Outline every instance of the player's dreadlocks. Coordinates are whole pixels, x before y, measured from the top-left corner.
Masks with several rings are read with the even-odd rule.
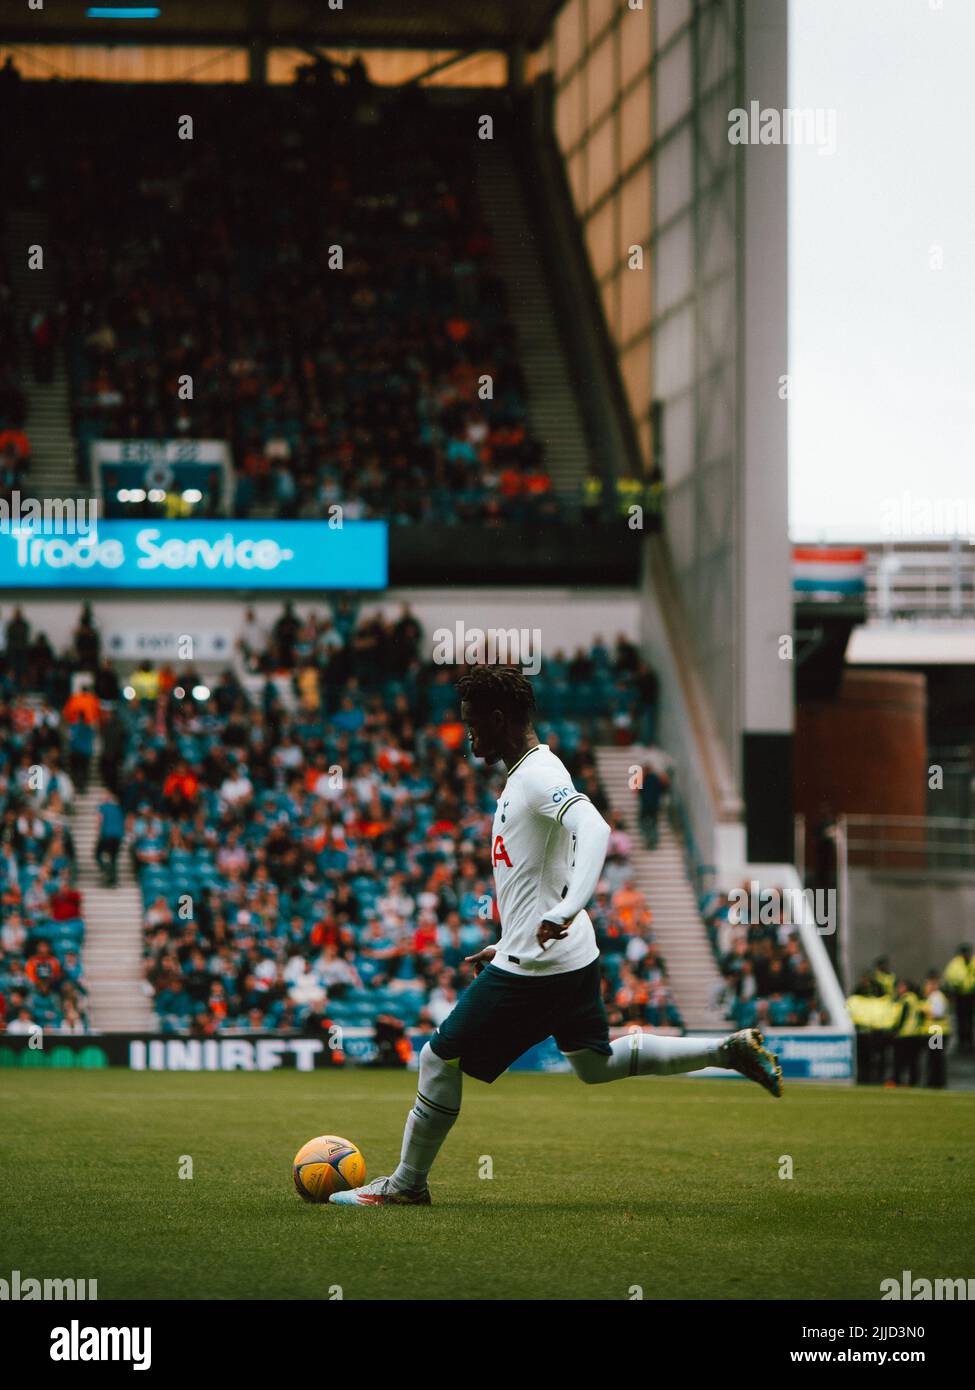
[[[522,725],[528,724],[535,707],[534,691],[529,680],[518,667],[475,665],[458,678],[456,686],[461,699],[481,709],[500,709],[508,721]]]

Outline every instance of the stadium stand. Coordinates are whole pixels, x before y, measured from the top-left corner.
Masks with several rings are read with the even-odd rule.
[[[0,707],[0,933],[0,1027],[12,1033],[29,1033],[39,1026],[50,1032],[85,1032],[88,1011],[81,955],[85,934],[82,898],[75,881],[75,850],[69,819],[76,796],[76,782],[62,764],[62,742],[73,726],[42,697],[15,694],[8,665]],[[7,624],[8,644],[10,630],[16,619]]]
[[[782,909],[782,892],[766,894],[746,883],[741,891],[763,903],[759,914],[743,913],[726,892],[703,895],[701,909],[722,978],[713,1002],[737,1028],[756,1026],[795,1027],[825,1021],[821,1019],[814,972],[805,954],[795,925]],[[759,920],[743,920],[751,915]]]
[[[53,86],[32,94],[64,315],[65,349],[82,470],[95,440],[229,440],[236,465],[233,513],[316,518],[340,503],[348,519],[386,517],[395,522],[543,521],[560,515],[541,445],[530,429],[527,389],[491,233],[470,168],[471,108],[435,109],[419,91],[383,95],[353,106],[339,93],[166,88],[143,91],[135,114],[123,89]],[[144,464],[104,466],[107,515],[221,515],[222,479],[214,468],[177,462],[147,488]],[[194,141],[175,138],[181,111],[193,111]]]
[[[99,858],[110,900],[119,853],[129,860],[143,908],[146,986],[163,1032],[197,1034],[243,1029],[317,1030],[325,1021],[390,1033],[389,1056],[398,1062],[397,1028],[432,1029],[472,976],[464,958],[495,939],[488,829],[502,774],[480,779],[466,753],[451,669],[421,661],[422,631],[408,606],[394,619],[359,613],[357,599],[339,595],[327,610],[298,613],[287,603],[267,630],[245,609],[238,646],[239,664],[206,687],[199,671],[144,664],[121,679],[104,657],[91,609],[83,608],[68,649],[58,655],[15,609],[5,623],[3,968],[0,984],[6,1021],[83,1029],[87,1011],[79,958],[84,934],[70,808],[89,787],[92,806],[124,826],[113,843],[86,831],[86,852]],[[655,680],[630,643],[621,638],[548,658],[536,681],[539,737],[551,744],[613,827],[606,866],[591,912],[603,957],[604,995],[613,1025],[684,1026],[637,863],[647,819],[611,805],[597,765],[597,750],[635,748],[657,711],[644,701]],[[735,1025],[802,1026],[819,1018],[814,979],[794,929],[782,923],[739,925],[727,894],[709,894],[698,903],[723,979],[711,1006]],[[639,750],[650,766],[666,757],[652,747]],[[33,694],[13,696],[13,681]]]
[[[25,430],[26,400],[21,384],[22,365],[17,310],[11,277],[4,257],[0,257],[0,497],[9,502],[13,494],[21,485],[30,467],[32,448],[30,438]],[[6,241],[6,235],[0,237],[0,245]],[[0,231],[5,230],[0,222]]]
[[[124,89],[51,86],[36,94],[36,160],[44,169],[28,214],[49,224],[60,298],[30,306],[19,329],[35,382],[50,387],[63,353],[81,476],[88,477],[94,440],[227,440],[235,466],[231,487],[212,466],[169,464],[150,501],[145,463],[101,465],[106,516],[325,516],[338,504],[349,519],[384,517],[396,523],[540,523],[564,517],[569,499],[556,494],[536,435],[511,298],[519,278],[498,254],[482,184],[469,173],[471,104],[434,105],[427,94],[245,89],[141,90],[137,118],[123,121]],[[451,670],[422,663],[416,619],[360,618],[355,597],[299,617],[288,604],[269,632],[248,614],[237,647],[238,667],[219,677],[144,663],[120,679],[102,655],[89,613],[62,655],[14,614],[6,631],[7,671],[61,717],[58,741],[78,791],[118,792],[125,843],[96,844],[106,890],[142,907],[145,992],[165,1033],[204,1035],[238,1029],[320,1030],[326,1022],[373,1028],[382,1054],[402,1062],[397,1030],[434,1027],[472,976],[463,958],[494,939],[488,820],[501,779],[476,777],[466,754]],[[686,846],[665,827],[670,759],[655,747],[657,682],[635,647],[624,640],[550,655],[535,682],[540,731],[614,826],[609,855],[593,908],[611,1023],[681,1029],[687,1024],[800,1027],[821,1020],[814,978],[795,931],[783,923],[738,925],[721,895],[654,898],[651,877],[670,857],[683,881]],[[13,487],[29,465],[22,369],[15,351],[0,367],[0,487]],[[636,819],[608,794],[606,752],[638,746],[646,772]],[[634,479],[609,486],[591,470],[576,500],[586,521],[626,510],[645,495]],[[69,716],[80,671],[87,674],[98,716]],[[195,139],[181,143],[172,135],[191,96]],[[25,949],[48,971],[39,918]],[[0,311],[16,324],[16,292],[0,281]],[[61,962],[71,944],[62,930],[47,936]],[[3,988],[23,1012],[35,1002]]]
[[[233,673],[226,673],[206,705],[173,696],[198,680],[194,673],[164,673],[164,695],[131,703],[126,713],[130,737],[122,798],[145,907],[147,969],[163,1030],[207,1033],[227,1027],[314,1028],[325,1010],[330,1023],[376,1026],[389,1017],[411,1026],[433,1026],[472,975],[463,958],[495,939],[489,854],[490,820],[502,777],[481,782],[467,758],[451,670],[418,662],[419,627],[407,610],[392,624],[372,617],[351,627],[339,604],[339,617],[298,620],[286,606],[259,654],[253,648],[261,637],[245,620],[246,646],[262,676],[254,705]],[[635,707],[631,653],[624,642],[612,653],[600,642],[589,653],[556,654],[539,683],[539,706],[555,715],[538,723],[540,736],[558,749],[581,787],[605,810],[591,737],[624,738]],[[607,953],[605,992],[614,1021],[681,1025],[652,941],[651,916],[626,893],[628,837],[618,823],[593,916]],[[273,674],[289,673],[291,711],[285,709]]]

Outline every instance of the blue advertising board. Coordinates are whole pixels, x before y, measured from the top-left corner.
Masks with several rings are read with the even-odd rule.
[[[778,1055],[784,1079],[851,1082],[854,1078],[854,1038],[852,1034],[835,1032],[830,1033],[799,1030],[791,1032],[765,1029],[766,1045]],[[569,1072],[570,1066],[556,1046],[553,1038],[549,1038],[528,1051],[511,1066],[512,1071]],[[736,1077],[738,1073],[716,1068],[707,1068],[690,1075],[711,1079]],[[611,1036],[624,1036],[626,1030],[612,1029]]]
[[[790,1032],[765,1029],[766,1044],[779,1056],[784,1080],[819,1080],[848,1082],[854,1080],[854,1040],[852,1034],[808,1032],[801,1030]],[[555,1045],[554,1039],[549,1038],[528,1051],[511,1066],[512,1071],[568,1072],[570,1066]],[[709,1079],[735,1077],[737,1073],[715,1068],[708,1068],[690,1075]],[[626,1030],[613,1029],[612,1036],[623,1036]]]
[[[350,521],[337,528],[323,521],[200,520],[154,521],[102,520],[89,532],[58,534],[52,529],[22,527],[0,528],[0,589],[226,590],[384,589],[388,581],[388,542],[386,522]]]
[[[763,1027],[766,1046],[778,1056],[784,1080],[812,1080],[850,1082],[855,1079],[855,1038],[853,1033],[806,1030],[786,1031]],[[716,1068],[707,1068],[692,1075],[709,1079],[735,1077],[736,1073]]]
[[[45,1034],[40,1048],[31,1035],[0,1034],[0,1067],[88,1067],[125,1066],[138,1070],[220,1071],[225,1070],[265,1071],[291,1067],[304,1072],[333,1066],[335,1060],[325,1039],[230,1031],[204,1040],[156,1033],[60,1035],[53,1031]],[[851,1034],[797,1031],[790,1033],[766,1033],[767,1042],[780,1057],[784,1079],[853,1082],[853,1038]],[[349,1064],[367,1065],[376,1058],[375,1034],[371,1025],[339,1029],[335,1041]],[[551,1037],[524,1053],[509,1070],[527,1072],[569,1072],[572,1068]],[[419,1053],[431,1033],[409,1028],[408,1035],[413,1048],[412,1068],[416,1070]],[[743,1080],[737,1073],[709,1067],[690,1076]]]
[[[766,1043],[779,1057],[784,1079],[851,1081],[855,1078],[855,1037],[853,1033],[816,1033],[800,1030],[789,1032],[765,1029]]]

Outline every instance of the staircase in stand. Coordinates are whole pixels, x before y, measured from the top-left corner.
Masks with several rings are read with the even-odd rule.
[[[61,352],[55,352],[52,381],[39,384],[34,378],[24,324],[35,308],[53,310],[56,303],[54,272],[49,265],[51,250],[47,215],[40,208],[25,206],[10,209],[7,220],[6,249],[13,293],[22,333],[21,349],[23,362],[21,386],[26,398],[25,428],[32,447],[31,464],[25,480],[25,491],[37,499],[78,498],[82,492],[77,475],[77,453],[72,428],[68,379]],[[39,245],[45,252],[45,269],[31,269],[28,264],[28,249]]]
[[[478,154],[477,178],[480,197],[495,244],[496,263],[508,291],[510,316],[518,333],[519,358],[529,390],[529,416],[533,432],[545,447],[545,458],[555,492],[570,503],[578,502],[590,464],[589,447],[576,391],[573,386],[551,294],[544,270],[545,246],[536,232],[513,158],[502,142],[485,142]]]
[[[154,1031],[157,1025],[144,980],[142,897],[124,841],[117,860],[118,887],[105,888],[94,855],[98,831],[98,808],[106,793],[102,784],[92,778],[85,793],[76,797],[72,826],[78,864],[77,885],[82,893],[85,928],[83,963],[89,995],[89,1023],[92,1030],[101,1032]]]
[[[597,747],[596,758],[601,780],[612,809],[621,814],[632,841],[633,879],[647,901],[653,915],[652,927],[654,940],[664,958],[672,991],[688,1032],[719,1030],[726,1033],[732,1027],[709,1002],[721,978],[687,870],[682,842],[661,813],[658,823],[659,833],[657,849],[648,849],[639,830],[639,794],[629,787],[629,769],[642,763],[644,749],[632,747]]]

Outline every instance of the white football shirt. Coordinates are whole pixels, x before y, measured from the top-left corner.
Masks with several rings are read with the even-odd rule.
[[[593,925],[586,911],[580,911],[569,925],[566,938],[539,945],[536,934],[546,912],[556,910],[567,889],[575,855],[575,837],[560,821],[568,806],[589,798],[575,789],[567,769],[546,744],[538,744],[513,765],[498,803],[492,827],[492,860],[502,932],[492,965],[517,974],[555,974],[581,969],[599,956]]]

